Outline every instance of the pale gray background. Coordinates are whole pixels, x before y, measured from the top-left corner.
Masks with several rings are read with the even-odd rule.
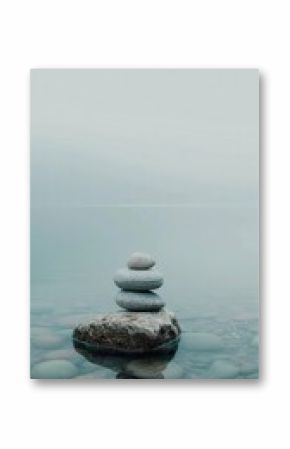
[[[137,204],[157,204],[232,205],[258,205],[258,70],[32,70],[31,75],[31,90],[32,206],[58,205]]]

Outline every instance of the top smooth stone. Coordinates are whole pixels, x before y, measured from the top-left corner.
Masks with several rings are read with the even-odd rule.
[[[155,260],[149,254],[138,252],[134,252],[136,253],[131,254],[128,260],[127,265],[130,269],[137,270],[147,270],[151,268],[155,265]]]

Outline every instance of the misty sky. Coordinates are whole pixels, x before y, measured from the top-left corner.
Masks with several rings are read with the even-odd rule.
[[[259,102],[258,71],[254,70],[32,70],[31,75],[31,190],[32,206],[61,205],[69,206],[80,205],[156,204],[169,205],[184,204],[203,205],[258,205],[258,149],[259,127],[258,108]]]

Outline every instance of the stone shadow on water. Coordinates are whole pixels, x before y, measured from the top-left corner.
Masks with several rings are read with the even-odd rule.
[[[73,345],[76,351],[91,363],[111,370],[116,373],[116,379],[163,379],[166,377],[162,374],[166,369],[169,363],[174,357],[178,349],[178,343],[169,351],[163,353],[139,354],[122,354],[101,352],[95,348],[91,347],[76,340],[73,340]]]

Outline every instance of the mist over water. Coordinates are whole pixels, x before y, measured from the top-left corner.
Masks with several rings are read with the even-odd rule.
[[[221,357],[237,366],[242,366],[252,360],[252,370],[249,375],[257,374],[257,348],[252,346],[252,341],[258,332],[258,274],[257,215],[252,209],[223,208],[219,209],[181,207],[177,208],[97,208],[44,209],[34,211],[34,223],[32,229],[32,326],[50,327],[55,332],[71,328],[88,315],[119,310],[114,300],[117,293],[112,277],[116,269],[124,265],[129,254],[136,249],[146,250],[156,256],[158,265],[164,274],[165,282],[159,293],[165,300],[169,309],[175,311],[182,327],[183,333],[179,350],[173,360],[180,368],[179,375],[183,377],[208,376],[209,365],[213,363],[216,357]],[[202,351],[194,349],[188,340],[190,332],[222,336],[223,340],[222,349],[203,352],[204,364],[196,372],[196,362],[201,356]],[[69,338],[61,344],[69,347],[73,344]],[[42,306],[46,312],[39,316]],[[183,341],[187,342],[187,347],[183,349]],[[38,361],[40,356],[36,351]],[[45,310],[48,305],[50,310]]]
[[[120,378],[125,377],[188,378],[256,378],[258,374],[258,276],[259,265],[258,168],[258,76],[256,71],[190,71],[127,71],[36,70],[32,72],[31,195],[31,321],[32,335],[31,358],[32,367],[47,360],[65,359],[75,367],[66,377]],[[127,257],[134,251],[146,251],[154,256],[165,280],[160,292],[170,310],[175,310],[183,331],[178,351],[170,361],[130,361],[130,371],[116,360],[88,360],[73,348],[71,334],[74,325],[84,318],[98,313],[116,311],[115,297],[117,290],[112,280],[115,271],[126,264]]]

